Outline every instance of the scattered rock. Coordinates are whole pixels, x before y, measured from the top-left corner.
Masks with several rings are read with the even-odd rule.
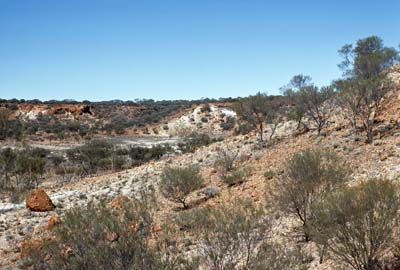
[[[61,221],[59,217],[57,216],[51,216],[49,220],[48,221],[47,225],[45,226],[45,230],[50,230],[56,226],[61,223]]]
[[[111,205],[112,208],[122,208],[125,203],[129,201],[129,198],[126,196],[119,196],[112,200]]]
[[[115,232],[112,232],[108,233],[106,238],[107,238],[108,241],[113,242],[118,241],[119,237],[119,235]]]

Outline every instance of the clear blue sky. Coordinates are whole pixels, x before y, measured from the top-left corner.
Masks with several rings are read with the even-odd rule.
[[[266,91],[271,94],[279,93],[279,87],[287,83],[292,76],[299,73],[310,75],[318,85],[328,84],[341,75],[337,65],[340,61],[337,51],[342,45],[370,35],[377,35],[384,39],[385,45],[397,47],[400,42],[400,0],[274,0],[146,0],[136,1],[104,0],[0,0],[0,98],[50,99],[103,100],[117,99],[130,100],[137,98],[170,99],[189,99],[245,96],[260,91]]]

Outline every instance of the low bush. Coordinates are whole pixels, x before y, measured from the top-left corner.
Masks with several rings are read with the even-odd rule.
[[[220,127],[225,131],[233,129],[233,128],[235,125],[235,118],[231,116],[228,116],[225,121],[220,124]]]
[[[99,170],[103,170],[110,169],[112,164],[112,159],[111,159],[114,148],[114,145],[110,141],[106,140],[93,140],[88,142],[83,145],[67,151],[67,155],[69,160],[80,165],[85,174],[90,174],[95,173]]]
[[[22,190],[32,188],[37,186],[38,182],[45,171],[46,162],[46,158],[48,154],[48,151],[38,148],[27,148],[20,150],[14,150],[10,148],[6,148],[0,151],[0,170],[2,174],[0,178],[0,186],[6,190]]]
[[[250,125],[246,123],[244,124],[239,124],[237,128],[234,130],[234,134],[237,135],[245,135],[249,133],[255,129]]]
[[[271,170],[268,170],[264,172],[264,177],[268,180],[269,180],[273,179],[276,175],[276,174],[275,172]]]
[[[202,192],[206,197],[207,198],[213,198],[219,195],[221,191],[219,190],[221,189],[215,186],[209,186],[205,188]]]
[[[173,150],[171,146],[167,144],[163,145],[156,145],[152,147],[148,148],[149,147],[141,147],[137,146],[131,147],[129,148],[128,153],[132,161],[133,166],[134,165],[139,165],[150,160],[157,159],[161,158],[165,154],[173,152]]]
[[[201,122],[206,123],[209,121],[207,117],[201,117]]]
[[[284,163],[284,174],[277,179],[274,196],[274,202],[278,209],[288,214],[295,216],[301,225],[300,232],[306,242],[311,240],[310,227],[310,220],[312,217],[312,207],[313,203],[326,194],[342,186],[349,178],[351,171],[346,162],[339,157],[333,152],[326,150],[312,149],[308,149],[295,154]]]
[[[198,148],[202,146],[205,146],[218,141],[222,141],[219,139],[212,138],[208,135],[195,132],[194,132],[189,135],[185,137],[184,136],[183,142],[182,142],[178,144],[179,149],[184,153],[193,152]]]
[[[211,112],[211,105],[210,107],[209,103],[205,103],[201,108],[202,109],[200,109],[202,113],[207,113]]]
[[[358,186],[345,188],[328,196],[314,205],[313,214],[313,232],[315,235],[315,240],[324,247],[338,264],[346,264],[356,270],[368,270],[383,269],[382,260],[396,245],[397,231],[400,219],[398,213],[400,206],[400,200],[398,186],[390,181],[376,179],[364,182]]]
[[[230,172],[234,170],[235,164],[236,161],[239,154],[239,151],[232,151],[227,149],[221,148],[217,150],[217,157],[214,163],[214,165],[219,171],[220,175],[225,175]]]
[[[161,176],[160,189],[165,198],[175,202],[182,203],[184,209],[188,207],[186,203],[187,196],[193,191],[194,191],[202,187],[204,181],[202,177],[200,176],[198,167],[190,166],[188,167],[165,167],[163,171]]]
[[[230,172],[226,174],[221,176],[222,181],[229,186],[233,186],[241,184],[245,182],[246,180],[246,178],[250,172],[251,169],[247,167],[246,168],[240,169],[235,170]]]

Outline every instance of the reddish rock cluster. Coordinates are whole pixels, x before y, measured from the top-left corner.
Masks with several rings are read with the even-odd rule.
[[[36,189],[29,194],[26,199],[26,207],[30,209],[32,211],[41,212],[50,211],[54,209],[55,207],[53,203],[50,198],[43,189]]]

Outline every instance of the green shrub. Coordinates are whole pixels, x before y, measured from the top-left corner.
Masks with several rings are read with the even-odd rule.
[[[200,109],[202,113],[211,112],[211,108],[209,104],[210,103],[206,103],[200,108],[202,109]]]
[[[264,219],[264,210],[260,207],[255,206],[252,202],[245,200],[236,200],[233,205],[224,205],[218,208],[208,207],[198,210],[192,211],[192,216],[198,223],[194,228],[193,232],[200,237],[200,254],[206,265],[211,269],[237,269],[240,262],[244,263],[243,269],[248,269],[257,255],[257,248],[260,242],[267,239],[270,228],[270,223]]]
[[[313,214],[313,231],[316,241],[325,247],[331,256],[335,259],[338,264],[346,264],[356,270],[367,270],[382,269],[382,257],[396,246],[397,231],[399,223],[399,217],[398,212],[400,208],[400,202],[399,191],[397,185],[390,181],[376,179],[364,182],[358,186],[346,188],[331,194],[314,205]]]
[[[250,200],[234,200],[232,204],[225,203],[217,207],[207,206],[200,208],[196,208],[182,212],[175,216],[174,223],[178,225],[181,231],[193,236],[197,242],[196,246],[200,262],[204,269],[239,270],[245,269],[264,270],[286,269],[289,270],[303,270],[308,269],[305,260],[306,256],[298,247],[290,248],[275,244],[270,241],[272,224],[270,219],[266,219],[266,214],[262,206],[257,206]]]
[[[301,233],[305,241],[309,241],[311,239],[309,223],[312,215],[312,204],[322,196],[343,185],[349,178],[351,172],[346,162],[341,159],[333,152],[327,150],[311,149],[307,149],[293,155],[290,159],[285,162],[284,174],[278,179],[274,198],[275,204],[279,210],[295,216],[301,224]]]
[[[156,159],[156,160],[161,158],[165,154],[173,152],[173,150],[171,146],[167,144],[163,145],[156,145],[149,148],[147,147],[141,147],[137,146],[131,147],[129,148],[128,153],[132,161],[133,165],[139,165],[144,163],[150,160]]]
[[[182,203],[183,208],[187,208],[186,199],[189,194],[193,191],[198,189],[202,186],[204,181],[202,177],[200,176],[198,167],[190,166],[188,167],[165,167],[163,171],[161,176],[160,189],[165,198],[175,202]]]
[[[212,198],[217,197],[220,193],[221,192],[219,188],[215,186],[209,186],[205,188],[202,192],[206,197],[207,198]]]
[[[14,150],[10,148],[6,148],[0,151],[0,186],[3,190],[11,192],[11,198],[13,202],[19,202],[25,192],[37,186],[42,176],[45,172],[46,158],[48,154],[47,150],[36,148],[28,148],[20,150]]]
[[[203,134],[194,132],[187,136],[185,137],[182,142],[178,144],[179,149],[184,153],[193,152],[198,148],[202,146],[205,146],[215,142],[220,141],[220,139],[215,139],[206,134]]]
[[[93,140],[88,142],[83,145],[73,149],[68,150],[67,153],[68,158],[73,162],[79,164],[85,173],[85,174],[89,174],[96,173],[100,169],[104,170],[111,168],[112,162],[111,156],[113,152],[114,146],[110,141],[106,140]]]
[[[209,121],[207,117],[201,117],[201,122],[206,123]]]
[[[312,261],[312,257],[303,251],[301,249],[299,246],[289,247],[278,244],[264,243],[259,249],[255,259],[250,262],[250,266],[252,266],[247,269],[258,270],[274,270],[278,269],[287,270],[304,270],[309,269],[308,262]]]
[[[235,125],[235,118],[231,116],[228,116],[225,121],[220,124],[220,126],[224,131],[231,130]]]
[[[250,168],[246,167],[246,168],[235,170],[232,171],[226,174],[221,176],[221,178],[226,185],[231,186],[242,184],[244,181],[245,183],[246,178],[250,172]]]
[[[267,170],[266,172],[265,170],[264,177],[268,180],[269,180],[273,179],[276,175],[276,174],[275,172],[271,170]]]
[[[237,128],[235,129],[234,134],[237,135],[242,134],[240,135],[245,135],[249,133],[253,130],[255,129],[250,125],[246,123],[244,124],[239,124]]]

